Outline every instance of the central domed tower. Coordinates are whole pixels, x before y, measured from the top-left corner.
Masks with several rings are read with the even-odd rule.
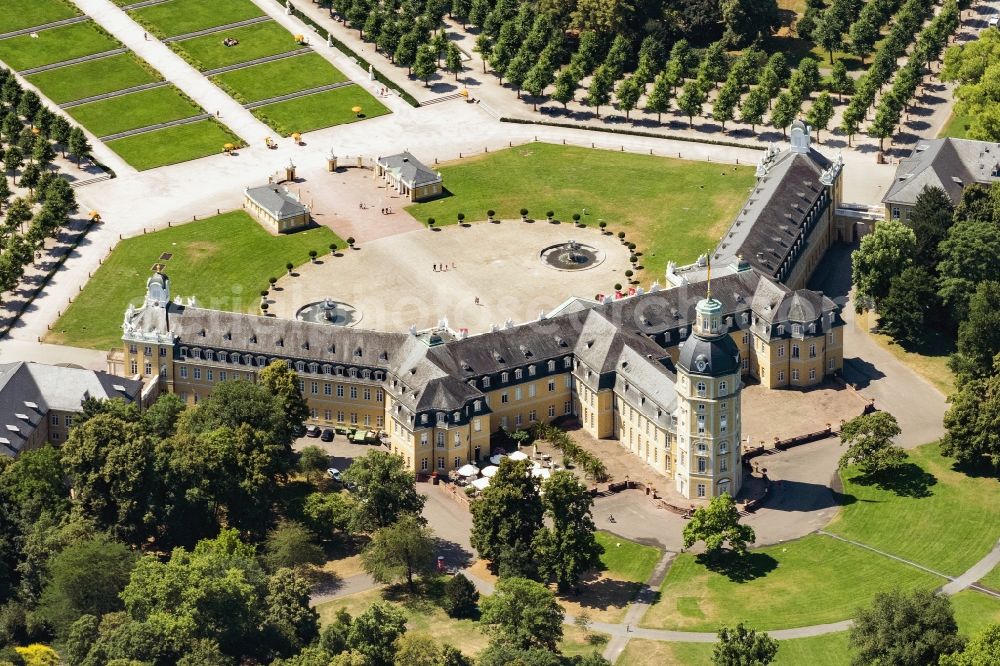
[[[676,490],[687,498],[707,500],[724,493],[736,496],[742,486],[741,452],[741,361],[738,347],[722,324],[722,303],[711,297],[710,286],[707,296],[696,305],[696,320],[690,337],[682,344],[677,363],[677,463],[675,467]]]

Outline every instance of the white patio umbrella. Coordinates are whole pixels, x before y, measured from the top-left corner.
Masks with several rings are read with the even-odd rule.
[[[478,475],[479,469],[474,465],[470,464],[466,464],[461,467],[456,471],[459,476],[466,477],[474,477]]]
[[[472,481],[470,485],[481,491],[488,487],[490,483],[490,478],[479,478]]]
[[[495,466],[487,466],[480,471],[483,477],[489,478],[495,475],[499,470],[499,468]]]
[[[549,479],[551,476],[551,472],[549,469],[541,468],[536,468],[531,470],[532,477],[537,477],[543,479]]]
[[[509,458],[514,461],[519,461],[528,459],[527,455],[521,451],[515,451],[509,455]]]
[[[490,462],[495,465],[499,465],[506,456],[507,458],[506,454],[498,454],[490,457]]]

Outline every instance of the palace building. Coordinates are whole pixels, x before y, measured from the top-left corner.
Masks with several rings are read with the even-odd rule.
[[[785,285],[788,278],[798,287],[806,280],[796,263],[818,261],[817,255],[837,236],[829,209],[838,196],[840,165],[816,157],[806,141],[806,152],[768,153],[766,160],[790,166],[764,185],[776,202],[792,199],[803,215],[791,218],[754,208],[755,193],[747,207],[764,221],[759,229],[740,230],[740,242],[723,240],[711,266],[672,269],[674,288],[638,290],[634,296],[597,302],[572,299],[531,323],[501,325],[479,334],[451,331],[445,323],[426,331],[386,332],[211,310],[171,300],[169,278],[158,272],[148,279],[145,303],[126,312],[123,327],[125,371],[195,404],[209,395],[217,381],[252,379],[273,360],[285,360],[299,374],[300,386],[309,404],[312,424],[384,431],[391,449],[416,473],[443,473],[489,456],[491,436],[572,415],[594,437],[615,439],[686,498],[707,499],[726,492],[736,496],[742,484],[741,442],[741,392],[745,379],[754,379],[771,389],[812,386],[843,369],[842,321],[838,306],[821,293]],[[759,235],[783,234],[774,243],[783,253],[754,260],[734,251],[762,247]],[[754,221],[742,212],[740,225],[754,226]]]

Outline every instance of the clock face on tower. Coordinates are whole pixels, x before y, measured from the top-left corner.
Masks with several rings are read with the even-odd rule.
[[[704,372],[707,366],[706,360],[703,356],[699,356],[695,362],[696,369],[700,372]]]

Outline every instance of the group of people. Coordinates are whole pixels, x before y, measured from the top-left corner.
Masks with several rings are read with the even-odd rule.
[[[449,267],[447,263],[442,263],[440,264],[433,264],[432,267],[435,272],[448,271]],[[450,266],[451,269],[454,270],[456,269],[456,265],[453,261]],[[477,299],[477,305],[478,303],[478,297]]]
[[[380,210],[381,214],[385,215],[392,214],[393,211],[391,207],[382,207]],[[363,202],[359,202],[359,209],[363,210],[367,210],[368,206]]]
[[[239,44],[239,40],[230,37],[223,40],[223,46],[230,47],[235,46]]]

